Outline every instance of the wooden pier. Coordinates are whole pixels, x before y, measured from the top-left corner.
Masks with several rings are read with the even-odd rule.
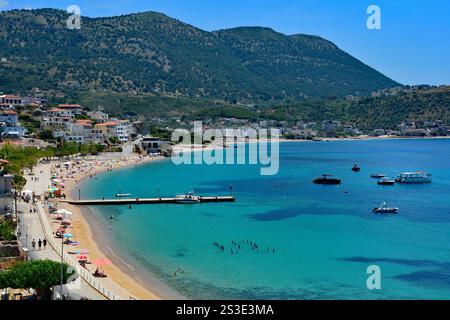
[[[137,205],[160,204],[179,204],[179,198],[125,198],[121,199],[114,199],[80,200],[61,200],[59,201],[74,205]],[[236,198],[233,196],[206,196],[202,197],[198,197],[201,203],[208,203],[231,202],[235,202]]]

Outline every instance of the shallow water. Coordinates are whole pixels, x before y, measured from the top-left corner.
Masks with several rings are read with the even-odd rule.
[[[86,180],[82,187],[82,198],[113,198],[119,189],[136,197],[156,197],[159,189],[162,196],[172,196],[192,190],[201,195],[227,195],[231,184],[237,203],[189,205],[148,205],[128,207],[97,207],[93,209],[107,229],[110,215],[115,216],[110,236],[120,254],[129,262],[151,273],[183,294],[191,298],[276,299],[425,299],[449,298],[450,292],[450,140],[432,140],[396,140],[281,143],[280,173],[275,176],[260,176],[259,166],[244,165],[228,166],[187,165],[175,166],[170,160],[102,173],[97,180]],[[425,170],[433,174],[433,184],[413,185],[378,186],[369,174],[382,172],[395,178],[401,171]],[[366,285],[366,268],[372,264],[381,267],[381,290],[369,291]],[[323,173],[332,173],[344,180],[341,186],[313,185],[312,180]],[[378,216],[371,213],[372,209],[384,201],[401,209],[398,216]],[[362,167],[361,172],[355,173],[350,170],[356,162]],[[259,250],[252,250],[247,240],[257,243]],[[237,242],[241,247],[237,254],[231,254],[236,251],[232,241]],[[225,252],[214,246],[214,241],[224,245]],[[173,276],[179,268],[183,271]]]

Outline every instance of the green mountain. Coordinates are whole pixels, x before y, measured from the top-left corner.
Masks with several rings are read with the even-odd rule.
[[[104,18],[82,18],[81,30],[68,30],[65,25],[69,14],[63,11],[51,9],[15,10],[0,13],[0,58],[4,58],[0,64],[0,91],[10,92],[23,91],[36,87],[42,90],[57,90],[63,92],[109,91],[170,96],[217,99],[231,102],[266,101],[274,99],[296,99],[352,95],[365,95],[376,90],[399,85],[397,83],[339,49],[336,45],[320,37],[307,35],[285,35],[268,28],[254,27],[244,27],[214,32],[207,32],[161,14],[151,12]]]

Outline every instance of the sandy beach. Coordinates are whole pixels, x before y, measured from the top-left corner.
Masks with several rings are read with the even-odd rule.
[[[150,289],[146,283],[145,287],[137,278],[129,275],[133,271],[132,267],[128,265],[127,273],[123,270],[123,266],[127,266],[126,262],[121,263],[122,269],[115,261],[121,258],[113,255],[114,252],[110,249],[101,247],[96,239],[96,235],[84,215],[86,211],[81,209],[76,206],[62,202],[57,199],[49,199],[50,203],[56,205],[58,210],[65,209],[73,213],[71,220],[71,226],[69,230],[74,236],[73,240],[79,243],[78,247],[65,246],[66,255],[70,251],[85,249],[89,252],[89,260],[108,258],[112,262],[101,267],[108,277],[103,279],[99,279],[103,286],[125,299],[151,300],[169,298],[174,297],[163,296],[151,288]],[[124,158],[106,159],[92,157],[88,160],[77,160],[55,161],[48,163],[40,163],[33,171],[35,177],[39,176],[39,182],[34,191],[36,195],[41,195],[43,191],[47,189],[51,182],[49,178],[50,175],[56,176],[64,183],[63,192],[69,200],[78,185],[85,179],[95,179],[96,175],[107,170],[113,170],[127,166],[140,165],[154,161],[161,160],[161,157],[148,157],[133,156]],[[47,210],[47,216],[55,232],[60,226],[60,221],[55,221]],[[87,264],[87,268],[91,273],[95,271],[96,266]],[[69,167],[64,166],[64,163],[71,163]]]

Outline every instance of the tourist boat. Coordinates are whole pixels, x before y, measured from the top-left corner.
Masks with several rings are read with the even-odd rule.
[[[197,204],[201,202],[200,197],[196,196],[191,192],[185,195],[177,195],[175,199],[175,202],[181,204]]]
[[[384,178],[387,176],[384,174],[373,174],[372,173],[371,178],[379,179]]]
[[[390,186],[395,184],[395,180],[393,179],[387,178],[389,177],[386,177],[382,178],[382,179],[378,181],[378,185],[388,185]]]
[[[131,196],[131,194],[116,194],[116,196],[115,194],[116,198],[126,198]]]
[[[407,184],[414,184],[431,183],[432,181],[432,175],[426,172],[410,172],[406,173],[401,173],[396,180],[397,182]]]
[[[356,172],[360,172],[361,170],[361,168],[356,164],[355,164],[352,169],[352,171]]]
[[[383,203],[381,206],[373,209],[373,213],[382,214],[394,214],[398,213],[400,209],[398,208],[392,208],[388,207],[386,203]]]
[[[316,184],[331,185],[338,185],[342,183],[341,179],[334,177],[331,175],[330,175],[325,174],[320,177],[316,178],[313,182]]]
[[[115,197],[118,198],[126,198],[131,196],[131,194],[129,194],[121,193],[121,190],[119,190],[119,193],[115,194]]]

